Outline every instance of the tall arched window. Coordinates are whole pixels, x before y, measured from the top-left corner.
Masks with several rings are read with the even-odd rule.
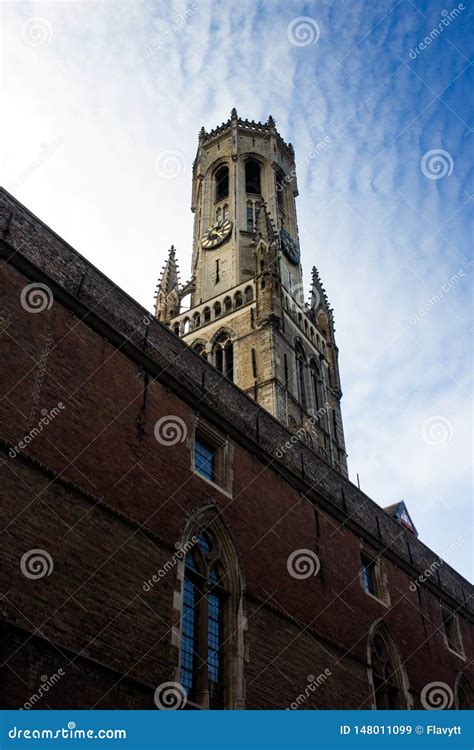
[[[230,297],[228,296],[224,298],[223,306],[224,304],[224,312],[228,312],[231,311],[232,307],[232,301]]]
[[[311,377],[313,393],[313,400],[316,413],[323,407],[324,401],[323,385],[321,377],[319,365],[314,358],[311,360],[310,367]]]
[[[197,343],[193,345],[193,347],[194,351],[205,359],[207,359],[207,355],[205,345],[201,342],[197,342]]]
[[[470,685],[466,677],[463,673],[459,673],[458,677],[455,684],[455,708],[462,710],[472,710],[474,706],[472,692]]]
[[[242,293],[240,290],[235,293],[234,298],[234,304],[236,308],[242,306],[243,302],[243,298]]]
[[[252,194],[261,195],[261,173],[260,164],[254,159],[249,159],[245,165],[245,176],[246,192]]]
[[[227,709],[242,708],[242,623],[241,578],[236,553],[228,532],[213,509],[202,513],[198,522],[191,522],[183,547],[187,552],[183,568],[180,665],[180,681],[186,691],[188,703],[204,708],[217,709]]]
[[[247,286],[244,293],[245,297],[245,302],[247,303],[252,302],[253,298],[253,290],[251,286]]]
[[[300,342],[298,340],[295,345],[295,352],[296,374],[298,394],[298,398],[303,408],[306,409],[307,403],[305,383],[305,372],[306,356],[303,348]]]
[[[224,165],[217,169],[215,176],[215,200],[219,201],[227,197],[229,193],[229,171],[228,167]]]
[[[215,340],[213,351],[214,365],[223,375],[233,381],[233,344],[230,335],[224,332]]]
[[[211,317],[211,311],[209,307],[205,307],[203,311],[203,315],[204,323],[206,323],[210,321]]]
[[[370,649],[370,662],[376,710],[384,710],[407,709],[407,704],[403,673],[399,654],[386,626],[381,622],[375,629],[372,634]]]

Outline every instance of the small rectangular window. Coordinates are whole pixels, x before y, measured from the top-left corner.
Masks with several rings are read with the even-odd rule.
[[[374,561],[367,558],[363,557],[361,563],[361,572],[363,584],[365,591],[375,596],[377,595],[376,574],[376,565]]]
[[[200,439],[196,437],[195,446],[195,465],[196,471],[212,481],[215,481],[215,457],[213,448],[206,444]]]
[[[455,613],[447,610],[442,610],[443,627],[445,642],[450,649],[459,653],[463,653],[462,643],[461,642],[458,622]]]
[[[363,550],[361,553],[360,576],[362,586],[365,592],[384,602],[388,603],[388,593],[384,584],[381,567],[380,560],[373,554]]]
[[[229,442],[227,438],[210,425],[199,419],[195,429],[194,448],[192,454],[192,470],[200,476],[230,494],[231,490],[231,475]]]
[[[253,231],[254,226],[253,207],[253,206],[248,204],[247,207],[247,231]]]

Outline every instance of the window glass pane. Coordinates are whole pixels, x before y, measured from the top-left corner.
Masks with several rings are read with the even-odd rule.
[[[195,585],[188,579],[184,579],[183,600],[182,632],[181,651],[181,683],[189,695],[195,686],[196,662],[197,642],[196,638],[197,632],[197,626],[195,609],[197,598],[197,591]]]
[[[199,534],[199,545],[204,552],[208,554],[209,554],[212,548],[212,545],[207,535],[204,531]]]
[[[196,437],[195,446],[195,466],[196,470],[205,477],[212,481],[215,476],[215,470],[214,465],[215,463],[214,452],[211,447],[205,444]]]
[[[210,594],[208,598],[208,669],[211,707],[219,705],[222,698],[221,682],[222,684],[222,667],[220,650],[222,643],[222,600],[214,594]]]
[[[372,561],[366,560],[362,560],[361,570],[364,588],[367,592],[373,595],[377,595],[376,586],[375,563]]]
[[[253,206],[248,204],[247,207],[247,231],[253,231],[254,226],[253,213]]]

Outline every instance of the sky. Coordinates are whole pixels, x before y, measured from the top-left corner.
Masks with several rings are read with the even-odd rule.
[[[242,118],[266,120],[271,113],[283,138],[295,147],[299,190],[297,206],[303,267],[309,289],[310,269],[316,264],[334,310],[343,391],[343,415],[351,479],[382,506],[404,499],[422,540],[468,578],[472,576],[471,424],[470,420],[472,355],[470,226],[471,152],[469,38],[472,15],[468,2],[389,0],[320,0],[313,2],[231,0],[184,2],[68,2],[5,2],[1,4],[2,163],[1,182],[15,197],[146,308],[152,311],[155,286],[170,244],[176,245],[183,281],[189,277],[192,235],[191,172],[201,125],[209,130],[228,119],[234,105]]]

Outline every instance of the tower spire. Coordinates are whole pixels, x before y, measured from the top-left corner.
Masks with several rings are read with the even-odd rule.
[[[167,322],[175,315],[179,312],[179,271],[176,256],[176,248],[172,244],[168,252],[168,257],[163,267],[160,279],[157,286],[156,301],[156,317],[163,322]]]

